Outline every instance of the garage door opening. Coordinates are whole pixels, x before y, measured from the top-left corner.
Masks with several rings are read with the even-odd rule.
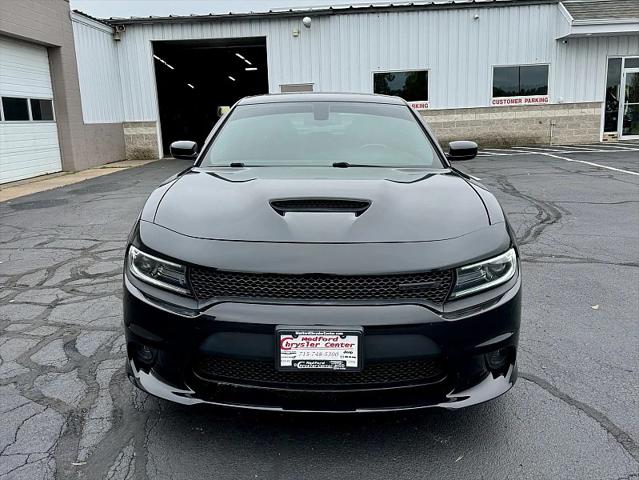
[[[218,107],[232,105],[244,96],[268,93],[267,55],[265,38],[245,38],[201,41],[179,41],[153,42],[153,49],[163,150],[165,156],[169,156],[169,145],[175,140],[194,140],[201,147],[206,137],[218,119]]]

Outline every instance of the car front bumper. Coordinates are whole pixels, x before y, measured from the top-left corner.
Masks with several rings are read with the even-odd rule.
[[[153,290],[124,275],[124,323],[127,346],[127,373],[134,385],[155,396],[185,405],[208,404],[267,410],[309,412],[363,412],[405,410],[433,407],[456,409],[484,402],[504,394],[514,385],[517,377],[516,357],[519,329],[521,296],[519,275],[498,291],[466,302],[469,306],[449,313],[439,312],[421,305],[407,304],[379,305],[321,305],[221,302],[192,314],[182,310],[175,310]],[[243,380],[239,374],[232,378],[207,378],[196,369],[200,358],[231,358],[235,361],[260,362],[275,371],[276,342],[275,329],[279,325],[332,326],[363,327],[364,366],[377,363],[432,359],[442,365],[442,371],[428,380],[388,384],[335,386],[321,385],[303,385]],[[504,352],[505,360],[497,366],[487,361],[487,356],[496,351]]]

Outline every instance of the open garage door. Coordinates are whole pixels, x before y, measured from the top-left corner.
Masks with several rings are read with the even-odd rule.
[[[194,140],[201,146],[206,137],[218,119],[218,107],[231,105],[244,96],[268,93],[268,81],[266,43],[265,38],[247,38],[243,39],[221,39],[198,41],[168,41],[154,42],[153,47],[163,149],[165,155],[169,155],[169,144],[177,140]]]
[[[42,46],[0,36],[0,184],[54,172],[61,171],[61,159],[53,105],[53,95],[47,48]]]

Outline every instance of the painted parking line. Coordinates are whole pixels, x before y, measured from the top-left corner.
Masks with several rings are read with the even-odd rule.
[[[505,157],[519,156],[530,155],[539,152],[531,152],[533,151],[506,153],[495,153],[488,151],[481,151],[478,155],[478,156],[489,157],[500,157],[507,156]]]
[[[536,152],[538,154],[571,162],[584,164],[600,168],[633,175],[639,176],[639,172],[621,169],[614,167],[599,164],[583,160],[572,159],[567,157],[562,156],[553,154],[552,153]]]
[[[501,157],[505,156],[508,157],[520,155],[525,155],[530,154],[530,152],[512,153],[508,154],[500,153],[496,153],[483,151],[483,152],[478,153],[478,156],[487,157]]]
[[[504,152],[516,151],[512,148],[498,148],[494,147],[496,148],[489,148],[485,150]]]
[[[512,148],[489,148],[479,151],[489,156],[507,156],[520,155],[529,154],[532,152],[523,150],[519,150]]]
[[[605,144],[606,145],[601,145],[600,148],[604,148],[604,150],[615,149],[617,149],[623,151],[639,151],[639,144],[633,144],[633,146],[628,145],[630,144],[621,145]]]
[[[530,147],[522,146],[520,147],[515,147],[518,149],[524,150],[532,153],[535,152],[545,152],[560,153],[564,153],[567,151],[565,150],[556,148],[555,146],[551,147]]]
[[[530,153],[528,151],[512,149],[486,149],[485,151],[491,152],[495,151],[495,154],[502,155],[524,154]]]
[[[481,181],[481,179],[480,177],[474,176],[466,172],[464,172],[465,175],[476,181]]]
[[[573,154],[586,153],[601,153],[620,152],[639,151],[639,143],[635,149],[627,146],[605,145],[595,145],[554,145],[550,147],[515,147],[510,149],[502,148],[488,148],[480,151],[477,155],[482,157],[493,156],[506,156],[527,155],[539,153]]]
[[[589,152],[598,152],[603,151],[597,147],[599,146],[589,145],[553,145],[552,148],[557,148],[569,150],[573,150]]]
[[[617,148],[621,147],[618,144],[614,143],[601,143],[599,144],[587,144],[582,146],[584,146],[593,148],[608,149],[613,148]]]

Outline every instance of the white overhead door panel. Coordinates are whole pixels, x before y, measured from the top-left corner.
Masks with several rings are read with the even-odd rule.
[[[37,98],[50,102],[53,96],[47,51],[44,47],[0,36],[0,105],[4,107],[0,111],[0,183],[4,183],[62,170],[56,122],[53,118],[44,115],[48,119],[38,120],[43,115],[31,105]],[[28,118],[11,119],[10,103],[20,102],[28,107]]]
[[[52,98],[52,90],[47,49],[41,46],[19,41],[4,37],[0,37],[0,95],[17,96],[27,97],[32,96],[48,98]]]
[[[61,165],[56,124],[52,121],[40,124],[27,122],[11,124],[0,124],[0,183],[4,183],[60,171]]]

